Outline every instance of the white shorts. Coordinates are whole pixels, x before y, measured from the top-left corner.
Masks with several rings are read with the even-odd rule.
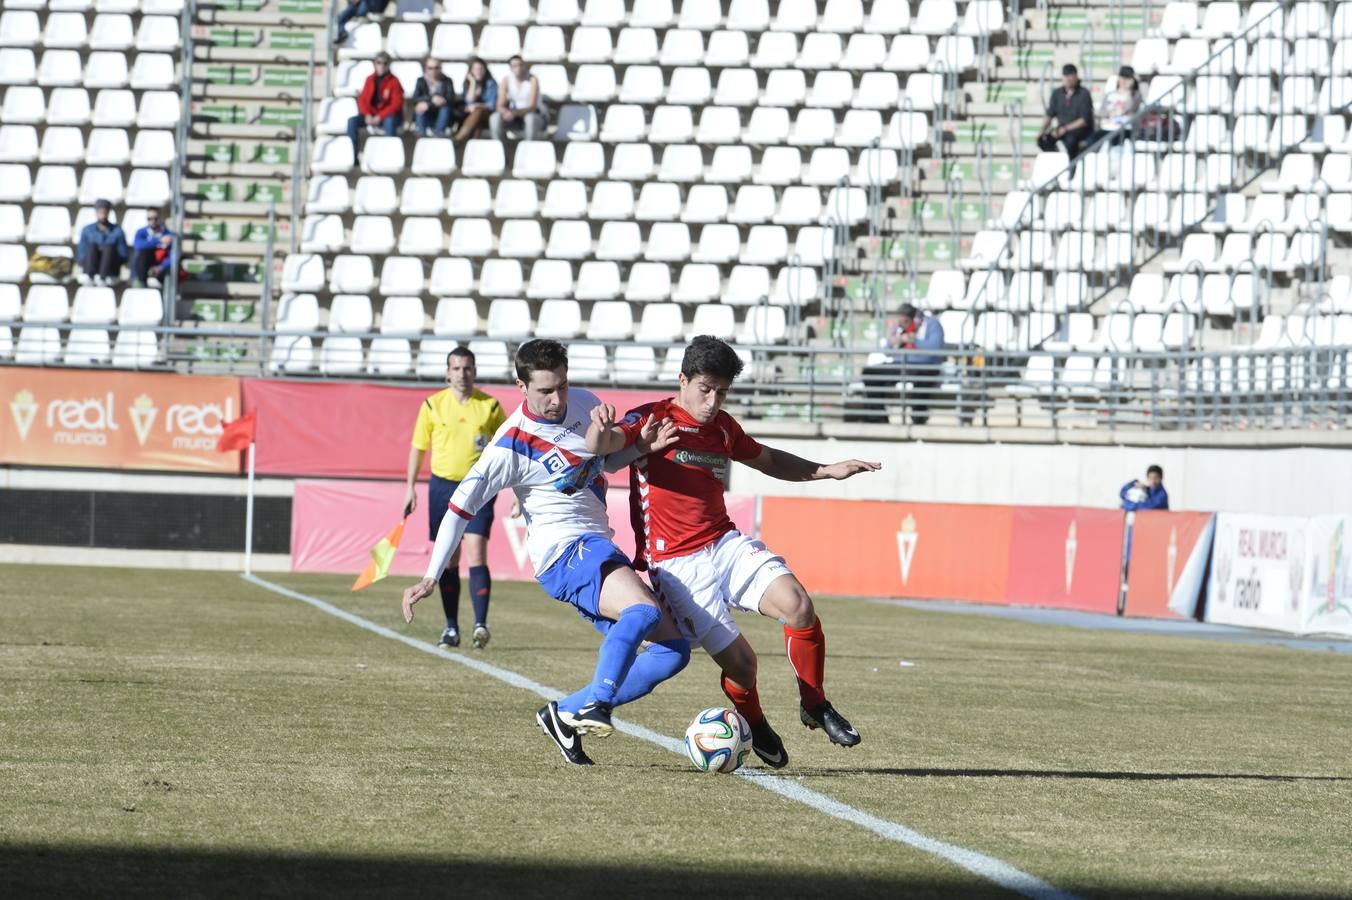
[[[716,542],[692,554],[663,560],[649,566],[650,579],[660,600],[674,618],[683,637],[702,646],[711,655],[727,648],[741,634],[730,613],[733,608],[759,613],[761,599],[772,581],[791,572],[782,558],[769,551],[763,543],[734,530],[725,534]]]

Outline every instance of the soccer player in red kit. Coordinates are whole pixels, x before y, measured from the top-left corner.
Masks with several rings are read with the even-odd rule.
[[[762,445],[745,433],[735,419],[721,409],[732,383],[744,364],[728,344],[711,336],[698,336],[686,347],[676,397],[635,408],[617,423],[614,409],[604,404],[594,410],[586,444],[594,453],[611,454],[608,469],[631,461],[631,510],[639,543],[635,562],[646,565],[653,587],[689,641],[698,641],[723,670],[722,689],[752,726],[754,751],[772,768],[787,764],[787,753],[761,709],[756,684],[756,655],[731,617],[731,608],[755,612],[782,621],[787,655],[795,673],[801,698],[800,720],[810,729],[823,729],[832,742],[846,747],[860,743],[860,735],[827,699],[824,687],[825,638],[811,598],[783,561],[760,542],[739,532],[729,517],[723,495],[730,461],[736,460],[770,476],[788,481],[841,480],[880,468],[880,464],[851,459],[825,466]],[[649,419],[670,420],[676,425],[678,441],[664,451],[644,457],[628,451]]]

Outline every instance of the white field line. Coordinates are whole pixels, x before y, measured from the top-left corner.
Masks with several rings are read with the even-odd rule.
[[[996,858],[930,837],[901,824],[882,819],[806,787],[794,780],[762,770],[743,769],[735,773],[753,784],[829,816],[856,825],[884,838],[938,857],[1015,893],[1038,900],[1079,900],[1075,896]],[[374,634],[400,642],[416,650],[445,659],[546,699],[554,699],[566,693],[541,684],[518,673],[464,654],[455,654],[373,622],[327,602],[252,575],[243,575],[244,580],[267,590],[302,602]],[[618,730],[685,757],[683,742],[638,725],[615,717],[613,721]]]

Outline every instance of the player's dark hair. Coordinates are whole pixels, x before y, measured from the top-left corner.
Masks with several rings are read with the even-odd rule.
[[[447,360],[448,367],[453,356],[467,357],[471,365],[477,365],[476,358],[474,352],[467,347],[461,346],[457,346],[448,353]]]
[[[1157,473],[1163,481],[1163,469],[1158,465],[1150,465],[1147,470],[1147,476]]]
[[[516,378],[529,385],[531,373],[538,371],[553,371],[560,368],[566,368],[568,362],[566,348],[558,341],[546,339],[534,339],[523,344],[518,348],[515,359]]]
[[[731,382],[737,378],[743,370],[744,364],[733,348],[721,339],[710,335],[698,335],[691,340],[684,353],[681,370],[687,379],[692,379],[697,376],[704,375]]]

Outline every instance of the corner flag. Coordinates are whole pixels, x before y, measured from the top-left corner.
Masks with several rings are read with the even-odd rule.
[[[387,576],[403,534],[405,521],[402,520],[370,550],[371,561],[353,584],[351,591],[355,592],[373,583],[383,579]]]
[[[256,420],[256,410],[252,410],[233,421],[225,424],[216,446],[217,452],[225,452],[247,449],[254,440]]]

